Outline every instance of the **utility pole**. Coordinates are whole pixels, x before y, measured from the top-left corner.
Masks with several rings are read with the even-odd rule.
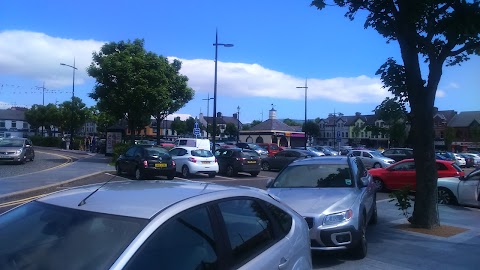
[[[305,85],[301,87],[295,87],[298,88],[304,88],[305,90],[305,105],[304,128],[304,132],[305,136],[304,147],[305,151],[307,148],[307,142],[308,138],[307,127],[307,90],[308,88],[307,83],[307,79],[305,79]]]
[[[44,81],[42,87],[38,86],[36,87],[42,89],[42,106],[44,106],[44,100],[45,88],[45,84]],[[42,137],[44,137],[44,123],[42,123],[42,128],[41,133],[42,131]]]

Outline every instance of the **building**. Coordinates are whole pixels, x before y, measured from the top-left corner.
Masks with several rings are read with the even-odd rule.
[[[434,124],[434,135],[435,133],[434,142],[435,148],[441,150],[447,150],[446,146],[447,132],[448,123],[453,119],[456,114],[457,116],[457,112],[453,110],[448,110],[440,111],[435,106],[434,110],[434,114],[433,118]]]
[[[245,130],[240,131],[240,142],[263,143],[274,143],[280,146],[289,147],[299,147],[305,145],[305,133],[298,130],[294,127],[289,126],[284,123],[276,118],[276,110],[272,108],[269,112],[269,119],[265,121],[254,126],[249,130],[243,131]]]
[[[234,113],[233,116],[223,116],[221,112],[217,112],[216,123],[220,130],[220,135],[216,137],[217,140],[221,140],[228,139],[229,135],[227,135],[225,131],[226,131],[227,124],[233,124],[238,130],[242,130],[243,129],[243,125],[239,119],[237,113]],[[197,121],[205,127],[207,127],[213,125],[213,117],[205,117],[201,112],[198,117]],[[211,134],[207,135],[205,130],[202,134],[202,136],[207,137],[211,137]]]
[[[452,129],[453,135],[453,139],[451,144],[452,148],[452,151],[455,151],[480,150],[480,111],[467,111],[465,112],[461,112],[453,116],[453,118],[449,122],[447,126]]]
[[[26,138],[35,134],[31,131],[29,123],[26,122],[25,117],[25,111],[28,109],[24,108],[13,107],[9,109],[0,109],[0,138],[19,137]]]

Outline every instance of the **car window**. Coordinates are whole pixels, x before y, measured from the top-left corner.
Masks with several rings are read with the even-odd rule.
[[[267,217],[267,214],[258,202],[248,199],[239,199],[220,202],[218,205],[227,231],[228,237],[232,251],[233,259],[235,265],[239,264],[252,257],[256,256],[262,252],[274,242],[273,225]]]
[[[244,158],[255,158],[259,157],[258,153],[257,153],[253,151],[242,151],[240,154],[241,157]]]
[[[394,153],[393,150],[386,150],[382,153],[385,155],[389,155]]]
[[[404,162],[397,165],[393,167],[394,170],[401,171],[414,171],[415,169],[415,165],[413,161],[409,162]]]
[[[283,151],[279,152],[276,154],[274,155],[277,157],[286,157],[288,152],[289,151]]]
[[[157,229],[137,252],[129,263],[125,269],[131,270],[156,269],[218,269],[217,260],[216,243],[208,212],[204,206],[193,210],[188,210],[178,215],[164,225]]]
[[[456,171],[461,172],[463,171],[462,168],[455,163],[450,164],[455,168]]]
[[[352,154],[354,156],[360,156],[361,152],[362,151],[353,151]]]
[[[171,149],[169,152],[171,156],[178,156],[180,151],[180,149],[178,148],[173,148],[175,149]]]
[[[362,156],[368,158],[372,158],[372,155],[370,153],[366,152],[362,152]]]
[[[360,158],[356,158],[356,163],[358,171],[358,176],[359,178],[362,177],[366,176],[368,172],[363,162]]]
[[[440,171],[444,171],[448,170],[447,165],[446,167],[443,163],[437,162],[436,164],[437,166],[437,170]]]
[[[197,150],[192,150],[191,153],[192,156],[203,157],[212,157],[213,155],[210,151],[206,150],[202,150],[201,149]]]
[[[131,147],[133,148],[128,149],[126,153],[125,154],[126,157],[133,157],[135,153],[136,149],[136,147]]]
[[[170,156],[168,152],[164,151],[162,150],[164,149],[154,148],[146,148],[144,149],[143,149],[145,153],[145,156],[150,157],[154,157],[169,158]]]
[[[24,141],[23,140],[13,139],[4,139],[0,141],[0,146],[9,147],[22,147],[24,145]]]
[[[289,166],[284,169],[276,178],[272,186],[275,188],[315,188],[338,187],[355,187],[354,179],[351,174],[349,166],[346,164],[304,164],[306,165]]]
[[[134,155],[136,157],[142,157],[143,153],[144,152],[142,148],[138,147],[139,148],[136,148]]]
[[[294,158],[302,156],[302,153],[293,151],[292,151],[288,153],[287,156],[288,157],[296,157]]]
[[[468,177],[469,180],[480,180],[480,170],[476,170],[478,171],[474,171],[469,174]]]

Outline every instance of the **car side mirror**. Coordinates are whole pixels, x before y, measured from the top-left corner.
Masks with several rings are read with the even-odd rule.
[[[462,180],[466,180],[465,176],[460,176],[459,179]]]
[[[369,182],[369,180],[368,176],[363,176],[365,177],[361,177],[360,180],[360,188],[362,188],[368,186]]]
[[[266,188],[269,188],[273,183],[274,179],[273,178],[269,178],[267,181],[266,186]]]

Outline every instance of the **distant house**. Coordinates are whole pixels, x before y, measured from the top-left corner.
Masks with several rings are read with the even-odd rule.
[[[22,137],[26,138],[35,134],[31,131],[29,123],[25,121],[25,114],[26,108],[13,107],[9,109],[0,109],[0,138],[18,137]]]
[[[239,130],[243,130],[243,126],[242,122],[238,119],[238,117],[237,113],[234,113],[233,116],[224,116],[221,112],[217,112],[216,123],[220,130],[220,134],[217,139],[221,140],[223,139],[227,139],[228,136],[225,133],[226,127],[228,123],[235,125]],[[213,121],[214,117],[211,117],[205,116],[201,113],[200,113],[197,121],[205,127],[209,125],[213,125]],[[206,131],[203,131],[202,136],[207,137]]]
[[[440,111],[435,106],[434,110],[434,114],[433,118],[434,124],[434,135],[435,133],[434,141],[435,147],[436,149],[447,150],[445,141],[446,137],[447,130],[448,124],[457,114],[457,112],[453,110],[446,110]]]
[[[454,130],[454,138],[452,143],[452,147],[454,151],[462,151],[470,149],[473,150],[480,150],[480,111],[467,111],[465,112],[461,112],[457,114],[449,121],[448,126]]]

